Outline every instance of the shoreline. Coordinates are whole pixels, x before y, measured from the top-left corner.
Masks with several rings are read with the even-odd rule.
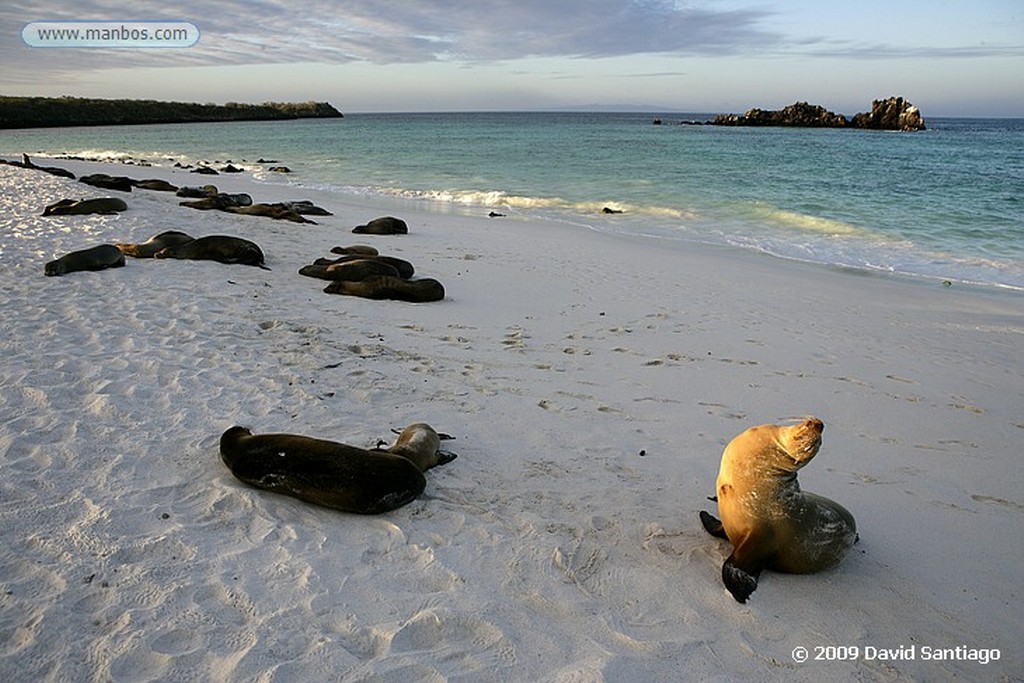
[[[6,629],[18,637],[0,657],[0,669],[78,679],[144,671],[153,677],[252,678],[272,670],[283,676],[554,680],[673,676],[683,667],[703,677],[832,681],[895,675],[908,680],[1014,677],[1024,663],[1014,636],[1024,626],[1012,595],[1019,575],[1015,539],[1024,511],[1012,445],[1020,441],[1024,372],[1018,360],[1024,317],[1013,293],[867,277],[728,247],[629,237],[536,220],[436,213],[404,203],[255,181],[247,174],[206,177],[166,168],[65,161],[68,170],[157,178],[251,194],[255,203],[307,199],[335,213],[308,225],[180,207],[169,193],[104,191],[40,173],[1,166],[4,238],[0,246],[0,302],[8,313],[0,438],[9,475],[0,486]],[[766,572],[748,605],[738,605],[721,585],[720,568],[729,548],[700,529],[724,444],[748,426],[811,414],[826,421],[822,451],[800,475],[802,487],[839,501],[856,516],[862,541],[837,569],[804,577]],[[456,437],[457,461],[428,473],[425,496],[382,518],[356,518],[243,486],[219,462],[216,439],[232,423],[363,444],[421,419]],[[169,229],[244,236],[263,246],[271,271],[209,263],[130,260],[124,269],[45,278],[41,266],[56,255],[104,241],[140,241]],[[366,242],[415,264],[419,275],[440,279],[449,296],[433,304],[369,301],[329,295],[295,271],[333,246]],[[793,661],[795,647],[859,645],[891,650],[910,644],[1001,650],[994,661]],[[40,217],[43,203],[80,196],[121,196],[130,208],[118,216]],[[409,236],[353,236],[351,227],[390,212],[409,221]]]
[[[468,217],[477,217],[490,210],[502,212],[501,220],[512,222],[535,220],[563,224],[590,232],[617,235],[627,239],[644,240],[670,248],[687,248],[722,247],[786,262],[813,266],[860,276],[891,278],[895,280],[937,286],[999,292],[1017,295],[1024,293],[1024,287],[1006,282],[975,280],[963,274],[955,275],[873,267],[868,265],[818,260],[791,254],[777,253],[769,245],[741,244],[704,238],[696,234],[681,233],[673,235],[657,232],[636,232],[635,228],[617,229],[614,223],[602,223],[600,214],[581,213],[582,207],[572,210],[552,204],[554,213],[543,215],[522,212],[517,204],[493,203],[468,203],[431,198],[430,194],[412,190],[412,196],[384,191],[353,192],[343,187],[322,184],[314,179],[305,178],[304,172],[276,174],[267,170],[281,163],[275,160],[232,160],[230,156],[224,160],[190,157],[182,163],[214,166],[238,164],[244,172],[218,175],[205,180],[217,184],[219,178],[243,177],[259,184],[307,193],[319,193],[342,201],[381,206],[382,212],[390,209]],[[97,158],[40,152],[37,158],[76,163],[111,165],[104,171],[111,174],[145,177],[148,169],[160,169],[174,173],[183,170],[170,164],[174,159],[169,157],[156,162],[128,155],[121,158]],[[642,224],[645,215],[629,213],[626,217],[632,226]],[[194,184],[200,184],[201,178],[194,178]]]

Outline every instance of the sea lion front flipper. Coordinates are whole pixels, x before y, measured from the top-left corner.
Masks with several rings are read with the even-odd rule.
[[[724,563],[722,569],[722,578],[726,587],[738,602],[744,603],[757,587],[757,579],[761,571],[759,567],[753,573],[735,565],[735,551]]]
[[[728,539],[728,537],[721,521],[706,511],[700,511],[700,519],[705,530],[711,535],[718,538]]]

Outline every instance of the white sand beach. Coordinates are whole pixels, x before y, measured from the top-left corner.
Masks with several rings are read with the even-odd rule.
[[[0,678],[6,681],[1024,681],[1021,445],[1024,441],[1024,298],[1017,294],[828,269],[725,248],[602,234],[565,224],[447,214],[417,205],[256,182],[248,175],[204,177],[173,169],[39,159],[78,174],[100,172],[248,192],[258,202],[309,199],[335,213],[310,225],[181,207],[173,193],[104,191],[37,171],[0,166],[0,455]],[[856,518],[861,541],[837,569],[811,575],[764,574],[748,604],[738,604],[721,584],[720,568],[730,548],[701,528],[725,443],[747,427],[809,415],[825,421],[822,451],[799,475],[802,487],[841,502]],[[428,472],[426,493],[408,506],[376,518],[345,514],[243,485],[220,462],[218,438],[231,425],[319,437],[366,447],[417,420],[453,435],[458,460]],[[170,229],[245,237],[262,246],[270,270],[200,261],[129,260],[124,268],[45,278],[43,264],[59,255],[101,243],[138,242]],[[407,260],[447,288],[443,303],[413,304],[323,294],[325,282],[299,276],[296,270],[337,246],[362,243]],[[130,208],[117,216],[41,216],[43,207],[61,198],[122,196]],[[406,219],[410,235],[351,235],[352,227],[384,214]]]

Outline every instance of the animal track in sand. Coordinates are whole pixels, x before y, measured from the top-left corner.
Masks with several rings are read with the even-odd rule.
[[[729,419],[746,419],[746,413],[739,411],[735,411],[727,406],[721,404],[705,402],[698,402],[699,405],[710,409],[707,412],[708,414]]]
[[[970,497],[977,502],[994,504],[1018,511],[1024,511],[1024,505],[1013,501],[1009,501],[1001,498],[978,494],[974,494]]]

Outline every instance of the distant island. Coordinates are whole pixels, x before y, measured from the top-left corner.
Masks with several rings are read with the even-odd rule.
[[[0,96],[0,129],[49,127],[241,121],[265,121],[307,118],[340,118],[344,115],[327,102],[280,103],[270,102],[255,104],[228,103],[223,105],[124,99],[102,99],[67,97],[52,98]]]
[[[923,118],[918,108],[900,96],[873,101],[871,112],[855,114],[849,121],[845,116],[827,110],[819,105],[811,105],[805,102],[799,102],[779,110],[750,109],[744,115],[730,114],[717,116],[708,124],[723,126],[772,126],[854,128],[880,130],[914,131],[925,130]]]

